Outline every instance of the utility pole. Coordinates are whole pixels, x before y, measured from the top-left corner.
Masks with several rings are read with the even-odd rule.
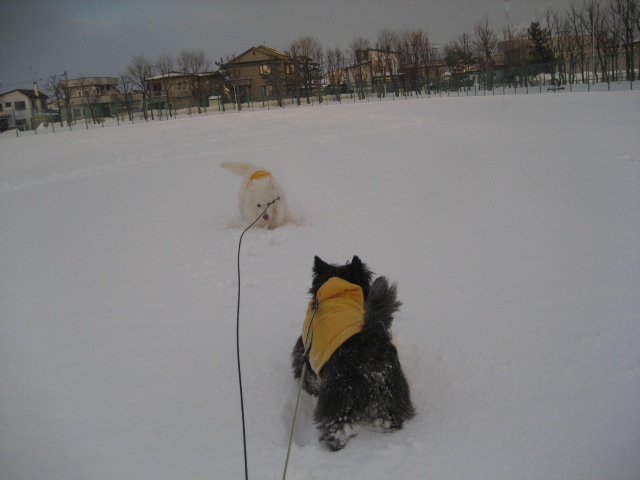
[[[508,31],[510,31],[511,22],[510,19],[510,13],[509,0],[504,0],[505,4],[505,25]]]
[[[71,102],[69,89],[68,84],[68,80],[67,71],[65,70],[63,74],[65,78],[65,87],[64,91],[65,101],[65,108],[67,116],[67,123],[71,131],[70,112],[70,104]]]

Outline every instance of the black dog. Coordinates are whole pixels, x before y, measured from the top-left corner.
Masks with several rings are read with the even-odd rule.
[[[308,393],[318,397],[314,418],[321,433],[320,438],[333,452],[342,449],[353,436],[357,435],[360,426],[369,423],[386,431],[401,430],[404,421],[412,417],[415,413],[410,397],[409,386],[401,368],[396,348],[391,342],[390,329],[394,314],[402,304],[396,298],[396,284],[389,285],[386,277],[380,276],[372,283],[373,274],[357,256],[345,265],[326,264],[317,255],[314,260],[312,285],[309,291],[318,303],[310,302],[303,331],[293,350],[293,369],[295,378],[300,380],[305,362],[306,371],[302,386]],[[344,312],[356,323],[335,327],[328,333],[321,331],[324,325],[331,323],[332,318]],[[341,345],[329,347],[329,351],[317,352],[316,344],[325,340],[332,341],[337,337],[347,337]],[[311,345],[305,349],[305,340],[311,338]]]

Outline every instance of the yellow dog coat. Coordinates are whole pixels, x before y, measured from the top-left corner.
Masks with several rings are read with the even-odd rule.
[[[263,178],[272,176],[270,172],[263,170],[258,170],[252,174],[248,182],[247,183],[246,188],[249,188],[250,183],[255,180],[257,180]]]
[[[311,336],[311,348],[309,354],[310,364],[318,377],[323,366],[342,343],[355,334],[360,332],[364,323],[364,297],[361,287],[336,277],[332,277],[320,287],[317,293],[318,308],[313,315],[313,302],[309,302],[305,320],[302,331],[302,339],[307,346],[307,335]]]

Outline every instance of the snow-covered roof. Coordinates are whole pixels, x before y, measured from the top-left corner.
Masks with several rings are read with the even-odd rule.
[[[169,78],[173,78],[186,77],[194,74],[189,74],[181,72],[168,72],[170,73],[163,74],[147,77],[147,81],[152,80],[159,80]],[[197,76],[208,76],[215,75],[217,72],[203,72],[195,74]]]

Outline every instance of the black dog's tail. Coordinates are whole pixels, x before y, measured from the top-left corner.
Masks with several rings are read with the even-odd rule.
[[[398,310],[402,303],[396,299],[397,288],[395,283],[389,284],[385,276],[379,276],[372,284],[366,301],[364,305],[364,320],[363,333],[372,332],[386,333],[389,332],[393,318],[393,314]]]

